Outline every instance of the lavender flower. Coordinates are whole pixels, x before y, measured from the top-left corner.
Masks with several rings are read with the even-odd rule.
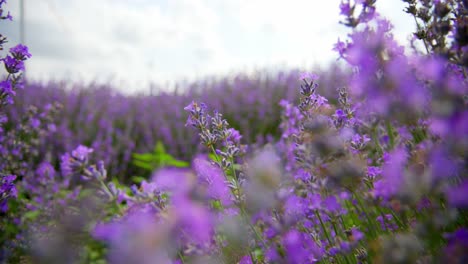
[[[407,159],[407,155],[405,150],[401,149],[397,149],[391,153],[388,161],[382,169],[382,179],[376,181],[374,195],[378,197],[382,197],[388,199],[395,195],[399,192],[401,187],[404,182],[404,178],[405,166]]]
[[[443,260],[452,263],[462,263],[467,260],[468,256],[467,254],[468,244],[468,230],[465,228],[460,228],[452,233],[447,235],[448,243],[445,249],[444,248],[444,253]]]
[[[160,191],[172,193],[174,195],[180,195],[187,194],[191,189],[194,183],[194,178],[192,174],[188,171],[183,169],[161,169],[157,171],[153,174],[152,182],[154,182],[154,186]]]
[[[170,251],[170,245],[167,244],[170,233],[170,224],[166,224],[163,220],[158,218],[153,212],[137,212],[131,213],[124,218],[107,224],[98,224],[95,228],[93,234],[95,238],[105,241],[110,244],[109,261],[113,263],[127,263],[131,262],[144,263],[170,263],[171,255],[175,253]]]
[[[464,180],[466,181],[462,182],[459,186],[449,188],[446,192],[447,199],[450,205],[459,208],[467,208],[468,206],[468,181]]]
[[[23,61],[32,57],[32,55],[30,54],[27,46],[20,44],[19,44],[9,50],[11,51],[10,52],[15,59],[19,61]]]
[[[76,149],[71,152],[71,154],[67,153],[61,157],[61,171],[64,176],[68,176],[71,180],[72,184],[76,184],[80,179],[85,180],[90,178],[86,174],[90,173],[92,174],[93,172],[87,169],[89,161],[89,156],[94,150],[83,145],[79,145]]]
[[[353,153],[355,154],[362,150],[367,144],[371,139],[366,135],[362,135],[356,134],[352,137],[350,144],[351,142],[351,148]]]
[[[417,36],[426,46],[427,56],[417,52],[409,56],[393,37],[391,24],[376,12],[375,0],[341,1],[340,10],[352,32],[347,40],[339,41],[334,48],[353,70],[351,75],[338,75],[340,80],[327,85],[327,74],[319,74],[324,85],[318,86],[318,75],[307,73],[300,75],[300,90],[294,94],[298,72],[278,73],[275,79],[239,75],[218,81],[194,83],[183,92],[163,92],[154,96],[125,96],[103,88],[90,91],[67,90],[59,83],[40,84],[28,83],[28,89],[20,90],[20,73],[31,54],[24,45],[14,46],[2,60],[8,73],[0,85],[1,114],[0,119],[0,215],[0,249],[0,260],[7,256],[9,262],[23,262],[22,252],[31,252],[32,262],[99,262],[105,259],[112,263],[216,263],[224,262],[257,263],[309,263],[320,262],[341,263],[368,262],[403,263],[465,260],[466,245],[465,213],[468,184],[464,163],[467,159],[466,62],[466,5],[460,1],[418,0],[405,1],[418,26]],[[192,161],[192,169],[163,168],[131,179],[142,183],[128,187],[120,183],[141,172],[129,163],[134,151],[148,152],[160,138],[171,154]],[[67,106],[56,124],[48,113],[56,108],[50,104],[51,98],[60,100]],[[185,116],[182,108],[189,114],[184,125],[196,128],[198,136],[183,129]],[[327,98],[320,95],[322,87],[327,87]],[[158,112],[147,111],[153,105],[158,105]],[[441,231],[455,231],[444,238]],[[91,155],[101,161],[93,165]],[[43,106],[25,109],[32,103]],[[194,156],[207,151],[211,156]],[[0,35],[0,46],[6,42]]]
[[[7,202],[9,197],[17,197],[17,191],[16,187],[14,183],[16,176],[12,175],[0,175],[1,176],[0,181],[0,212],[5,212],[8,210],[8,206]]]
[[[200,182],[205,186],[207,194],[211,199],[219,200],[224,206],[228,206],[232,204],[233,200],[228,184],[224,176],[223,172],[220,168],[206,160],[198,158],[193,161],[193,167],[197,175]]]

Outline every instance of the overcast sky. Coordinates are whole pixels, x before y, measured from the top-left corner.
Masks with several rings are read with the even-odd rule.
[[[331,49],[339,37],[344,38],[349,31],[339,23],[339,0],[124,0],[24,0],[26,13],[26,42],[34,56],[27,65],[28,77],[44,80],[53,79],[91,80],[96,79],[103,81],[111,80],[126,90],[146,90],[150,81],[162,84],[185,78],[190,79],[262,68],[309,67],[316,64],[324,65],[338,57]],[[404,5],[400,0],[381,0],[377,2],[381,12],[395,24],[397,38],[404,43],[414,26],[410,17],[402,12]],[[14,22],[0,22],[1,30],[13,44],[19,41],[19,0],[8,0],[6,7],[13,14]]]

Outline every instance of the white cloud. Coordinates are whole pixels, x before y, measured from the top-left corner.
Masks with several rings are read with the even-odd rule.
[[[148,81],[160,83],[186,77],[198,77],[245,69],[282,65],[293,67],[309,66],[316,63],[325,63],[337,57],[331,49],[339,36],[345,37],[347,32],[344,26],[338,25],[339,17],[338,0],[322,1],[300,0],[281,1],[267,0],[90,0],[24,0],[26,4],[26,43],[30,46],[33,57],[28,64],[28,76],[35,78],[82,78],[86,80],[100,79],[106,81],[111,78],[118,82],[125,80],[133,90],[146,89]],[[407,29],[409,19],[401,16],[403,5],[391,0],[383,0],[378,2],[385,14],[396,18],[397,39],[404,41],[412,28]],[[15,19],[19,19],[17,1],[10,1],[7,7],[12,11]],[[7,31],[17,40],[17,21]]]

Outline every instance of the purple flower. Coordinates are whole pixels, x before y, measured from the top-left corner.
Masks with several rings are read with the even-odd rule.
[[[429,163],[431,168],[432,180],[436,182],[443,180],[446,180],[451,178],[457,174],[459,164],[455,160],[447,149],[440,147],[432,149],[428,164]]]
[[[373,166],[369,166],[367,169],[367,177],[372,178],[370,179],[374,179],[381,174],[382,170],[380,167]]]
[[[318,261],[322,255],[322,251],[317,245],[311,238],[310,236],[306,236],[295,229],[292,229],[285,234],[282,240],[282,243],[286,252],[286,258],[288,263],[292,263],[296,264],[303,263],[312,263]]]
[[[93,149],[87,147],[82,145],[79,145],[76,149],[71,152],[71,156],[76,159],[82,161],[88,160],[88,156],[93,152]]]
[[[336,113],[333,115],[335,118],[342,119],[346,119],[347,117],[347,116],[342,109],[338,109],[334,112]]]
[[[61,159],[60,165],[61,173],[63,176],[67,176],[71,174],[72,174],[72,167],[71,163],[72,161],[71,157],[69,153],[65,153],[65,154],[61,156],[60,161]]]
[[[319,108],[323,106],[328,106],[328,99],[325,98],[325,97],[318,95],[314,93],[314,94],[311,95],[310,98],[314,103],[314,107],[317,108]]]
[[[307,72],[305,72],[301,74],[300,75],[299,79],[302,80],[313,81],[317,81],[319,78],[320,77],[316,74]]]
[[[52,183],[55,177],[56,172],[54,168],[51,164],[47,162],[42,162],[36,171],[36,175],[37,174],[35,178],[42,184],[44,185],[48,183]]]
[[[0,94],[4,94],[6,96],[5,99],[8,104],[13,104],[13,96],[17,94],[16,93],[10,81],[8,80],[3,80],[5,81],[0,81]]]
[[[193,162],[193,167],[197,175],[199,180],[203,186],[205,186],[208,196],[212,199],[221,201],[224,206],[232,205],[232,196],[230,190],[226,181],[224,177],[224,173],[220,168],[206,160],[200,158],[196,158]]]
[[[272,246],[266,251],[265,256],[266,260],[271,263],[276,263],[280,258],[280,256],[277,251],[276,247]]]
[[[301,179],[299,180],[307,181],[311,179],[312,177],[311,173],[309,171],[302,169],[298,169],[294,175],[294,177],[296,180]]]
[[[171,263],[170,258],[171,252],[166,251],[170,237],[171,225],[161,220],[153,212],[149,212],[137,210],[130,212],[122,218],[109,223],[103,223],[99,224],[94,228],[93,235],[96,239],[104,241],[109,244],[109,261],[112,263],[140,263],[144,264],[159,263]]]
[[[239,263],[240,264],[253,264],[251,257],[247,255],[247,256],[242,257]]]
[[[0,19],[4,19],[12,21],[12,17],[9,11],[8,11],[6,16],[4,16],[3,11],[2,5],[6,3],[6,0],[1,0],[0,3]]]
[[[0,81],[0,92],[8,94],[15,95],[15,91],[13,89],[11,82],[8,80],[2,80],[4,81]]]
[[[447,263],[465,263],[468,259],[468,229],[463,227],[464,228],[460,228],[453,233],[446,235],[448,242],[446,247],[444,250],[444,261]]]
[[[190,104],[185,107],[184,108],[185,111],[189,112],[189,116],[186,123],[186,127],[188,125],[198,127],[202,126],[207,127],[208,123],[207,123],[210,119],[206,113],[207,109],[207,105],[203,103],[199,104],[193,100]]]
[[[227,141],[229,141],[235,144],[240,144],[240,141],[242,137],[239,131],[233,128],[229,128],[228,131],[229,135],[227,139]]]
[[[284,205],[285,213],[293,217],[298,217],[304,214],[306,208],[304,205],[306,201],[302,198],[292,194],[293,195],[288,196],[287,200],[286,200]]]
[[[446,192],[447,199],[450,205],[459,208],[468,208],[468,180],[463,181],[459,186],[448,188]]]
[[[9,50],[11,51],[10,52],[16,60],[20,60],[22,61],[28,59],[26,58],[31,58],[32,55],[29,53],[28,48],[27,46],[20,44],[19,44]]]
[[[32,118],[30,121],[31,127],[35,129],[39,128],[40,124],[41,124],[40,120],[36,118]]]
[[[8,203],[8,198],[13,197],[17,197],[17,191],[16,187],[14,183],[16,176],[14,175],[3,175],[5,176],[0,175],[0,212],[5,212],[8,210],[8,206],[7,201]]]
[[[277,229],[273,227],[272,227],[268,228],[268,229],[264,231],[264,234],[267,239],[272,239],[279,233]]]
[[[374,195],[378,197],[389,198],[395,195],[399,192],[401,187],[405,180],[405,176],[404,176],[407,159],[408,156],[405,150],[401,148],[395,150],[389,154],[389,158],[382,168],[382,179],[375,182]]]
[[[339,39],[338,39],[337,43],[334,46],[333,50],[338,52],[340,57],[338,58],[344,58],[346,51],[347,46],[345,42],[344,42]]]
[[[75,184],[81,180],[89,180],[93,173],[93,171],[97,172],[94,167],[89,167],[88,162],[89,154],[93,152],[93,149],[87,147],[80,144],[77,148],[70,153],[66,153],[61,156],[61,162],[60,164],[62,176],[66,177],[66,184]]]
[[[355,154],[364,149],[367,144],[371,139],[366,135],[355,134],[352,138],[350,144],[351,142],[351,151]]]
[[[398,225],[393,221],[393,217],[391,214],[387,214],[382,217],[382,215],[380,215],[375,219],[380,223],[382,230],[390,231],[394,231],[398,229]]]
[[[176,219],[176,231],[178,236],[185,242],[191,242],[200,245],[204,245],[205,243],[209,243],[214,232],[214,223],[213,221],[214,217],[210,213],[203,205],[190,200],[185,197],[176,197],[172,203],[172,212]]]
[[[354,242],[358,242],[362,240],[364,238],[364,234],[356,228],[354,226],[351,230],[352,241]]]
[[[149,194],[153,194],[157,192],[158,190],[158,185],[156,183],[152,182],[148,183],[148,182],[144,180],[141,184],[141,188],[142,192]],[[136,186],[133,187],[136,188]]]
[[[355,9],[351,7],[349,0],[345,0],[347,1],[341,1],[340,6],[340,14],[346,16],[351,16],[352,12]]]
[[[337,213],[341,211],[342,210],[342,206],[341,205],[338,201],[335,196],[330,196],[326,198],[323,201],[323,205],[324,209],[328,211],[333,213]]]
[[[322,201],[321,195],[317,193],[313,194],[309,193],[308,196],[308,208],[312,210],[316,210],[321,209],[321,205]]]
[[[169,168],[167,169],[161,169],[155,172],[152,177],[152,181],[156,189],[160,191],[167,192],[171,193],[176,196],[185,194],[189,192],[193,185],[194,181],[193,175],[189,171],[184,169]]]
[[[286,252],[288,261],[290,263],[305,263],[308,258],[309,254],[304,247],[302,243],[302,235],[299,231],[292,229],[286,234],[285,235],[282,242]]]
[[[13,74],[17,73],[20,71],[25,69],[24,64],[25,63],[21,60],[18,60],[13,57],[9,55],[2,59],[4,63],[6,69],[8,73]]]

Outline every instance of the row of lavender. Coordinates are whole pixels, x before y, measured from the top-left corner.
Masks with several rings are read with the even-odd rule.
[[[335,47],[340,56],[353,70],[352,76],[346,78],[333,98],[325,98],[319,92],[320,76],[303,73],[297,94],[279,102],[281,114],[280,137],[264,145],[246,145],[238,130],[233,129],[222,113],[197,100],[202,97],[193,96],[185,107],[187,130],[197,134],[206,155],[196,155],[189,168],[167,168],[155,171],[150,181],[128,187],[120,184],[103,161],[93,162],[97,151],[90,148],[94,139],[60,156],[60,170],[41,154],[41,141],[59,129],[53,120],[62,110],[53,105],[47,106],[44,112],[32,109],[16,118],[18,127],[2,122],[2,151],[9,157],[1,162],[2,181],[1,258],[24,263],[368,263],[465,263],[468,257],[468,181],[467,177],[468,121],[467,95],[468,37],[468,2],[452,0],[406,0],[408,13],[415,17],[416,27],[413,55],[406,55],[403,48],[393,38],[391,24],[376,12],[374,0],[360,0],[355,2],[343,1],[339,8],[351,32],[346,42],[339,41]],[[3,59],[9,74],[2,86],[2,102],[9,103],[15,93],[23,60],[30,56],[23,45],[11,49],[10,59]]]
[[[193,99],[202,101],[223,113],[232,126],[242,132],[244,141],[248,143],[261,143],[279,137],[280,110],[278,106],[280,99],[297,100],[296,88],[299,74],[296,70],[271,74],[265,72],[250,76],[240,74],[233,77],[214,80],[206,80],[192,83],[171,92],[162,91],[153,96],[135,95],[123,95],[110,87],[92,84],[86,85],[72,85],[58,82],[44,83],[27,83],[27,89],[19,91],[13,105],[6,110],[12,126],[26,114],[31,105],[44,110],[53,102],[62,106],[60,111],[55,117],[54,131],[41,141],[40,156],[47,157],[52,164],[58,164],[57,157],[72,150],[80,143],[94,148],[95,159],[104,160],[110,173],[122,180],[140,172],[131,164],[132,153],[141,153],[150,152],[159,140],[167,147],[170,154],[180,159],[189,160],[200,151],[198,136],[185,128],[186,115],[182,109]],[[337,68],[327,76],[327,84],[323,87],[336,87],[345,74]]]

